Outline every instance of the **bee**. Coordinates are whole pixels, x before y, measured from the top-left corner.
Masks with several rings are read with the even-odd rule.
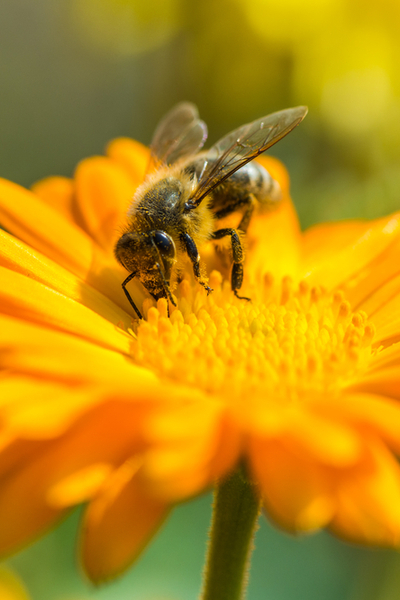
[[[128,225],[115,246],[115,255],[120,264],[130,273],[122,284],[123,291],[138,317],[142,318],[141,312],[133,301],[126,286],[136,276],[154,299],[166,298],[176,306],[171,290],[171,277],[175,267],[179,270],[186,257],[191,263],[195,277],[208,293],[212,292],[200,262],[199,248],[207,241],[229,237],[232,251],[231,287],[237,298],[249,300],[239,295],[243,280],[244,252],[239,232],[246,233],[256,204],[269,205],[277,202],[280,197],[279,185],[260,164],[250,162],[292,131],[307,115],[307,107],[301,106],[277,112],[240,127],[227,135],[206,151],[201,150],[207,138],[207,126],[199,117],[196,106],[186,101],[175,106],[160,122],[152,139],[148,175],[136,191],[128,212]],[[218,221],[236,211],[243,213],[237,228],[218,228]]]

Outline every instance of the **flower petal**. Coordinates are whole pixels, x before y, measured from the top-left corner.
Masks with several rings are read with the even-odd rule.
[[[394,239],[360,272],[358,277],[348,287],[346,291],[349,300],[355,309],[363,309],[370,317],[378,311],[389,301],[398,295],[400,287],[399,281],[400,269],[399,263],[400,249],[400,235],[394,235]]]
[[[0,554],[4,555],[16,550],[19,546],[26,543],[51,525],[62,515],[62,511],[48,506],[44,500],[48,478],[48,460],[35,461],[36,455],[31,455],[24,468],[11,471],[7,476],[2,478],[0,489]],[[47,443],[43,442],[40,447],[51,461],[51,450]]]
[[[176,386],[175,401],[168,407],[165,402],[155,410],[146,426],[145,434],[150,447],[144,458],[143,471],[149,481],[148,485],[154,496],[174,502],[192,496],[211,484],[218,477],[225,474],[234,464],[238,458],[240,447],[240,437],[236,427],[222,411],[222,406],[208,399],[204,394],[197,394],[199,398],[193,398],[194,392],[187,388]],[[196,421],[196,430],[194,433],[192,425]],[[225,450],[218,454],[223,444]]]
[[[98,462],[82,468],[65,477],[49,488],[46,497],[48,503],[52,506],[62,508],[75,505],[81,503],[94,496],[101,488],[109,477],[112,471],[111,465],[105,462]]]
[[[98,384],[125,385],[128,391],[132,390],[145,389],[147,385],[154,385],[158,380],[154,373],[147,369],[134,365],[122,354],[104,348],[77,337],[31,324],[9,317],[0,316],[0,354],[3,368],[15,373],[47,378],[51,380],[65,381],[71,385],[86,382],[94,382]]]
[[[362,381],[364,377],[369,377],[370,375],[375,376],[374,372],[383,369],[387,369],[396,365],[400,364],[400,342],[394,342],[384,347],[380,347],[378,352],[373,356],[372,356],[370,361],[368,370],[365,375],[360,378]]]
[[[358,543],[391,546],[399,545],[400,539],[400,469],[397,461],[388,449],[376,440],[368,440],[368,454],[363,465],[348,471],[346,476],[341,475],[337,490],[337,512],[330,526],[334,532],[347,539]]]
[[[101,247],[108,252],[112,252],[115,242],[121,234],[121,227],[125,226],[126,213],[137,185],[125,170],[117,163],[105,157],[93,157],[83,160],[77,167],[75,174],[77,208],[81,215],[85,230],[97,243]]]
[[[400,370],[398,364],[394,366],[388,366],[384,368],[380,368],[359,377],[357,381],[348,386],[346,390],[348,392],[363,392],[400,400]],[[397,349],[397,358],[399,355],[399,350]]]
[[[126,568],[138,555],[142,550],[149,538],[159,527],[168,513],[168,507],[164,504],[148,495],[143,484],[137,476],[138,466],[137,461],[128,461],[121,466],[110,479],[97,498],[92,501],[88,507],[84,518],[83,527],[82,553],[85,570],[92,581],[98,583],[118,574]]]
[[[346,393],[340,405],[335,407],[336,411],[347,424],[352,428],[356,428],[361,439],[368,437],[374,432],[380,436],[396,453],[400,454],[400,403],[395,400],[372,394],[364,393]]]
[[[344,421],[334,402],[327,408],[328,399],[317,397],[316,402],[303,398],[300,404],[293,403],[282,407],[279,397],[269,406],[265,407],[265,399],[260,398],[264,406],[260,407],[258,401],[252,405],[252,411],[251,419],[247,415],[240,416],[243,424],[248,420],[249,433],[267,439],[281,438],[286,440],[286,446],[291,448],[294,453],[300,456],[305,454],[308,458],[312,457],[319,463],[334,466],[343,466],[351,464],[358,460],[362,448],[359,433]]]
[[[326,525],[332,517],[334,510],[334,503],[332,499],[329,478],[328,474],[312,459],[308,460],[291,452],[279,441],[266,441],[253,437],[250,444],[250,463],[255,479],[259,483],[266,507],[277,522],[287,529],[298,532],[303,531],[315,530]]]
[[[287,196],[273,211],[261,215],[250,223],[246,243],[248,250],[246,262],[246,271],[258,278],[267,272],[271,273],[279,279],[283,276],[297,276],[300,258],[301,238],[298,219],[291,201]]]
[[[367,313],[373,324],[375,329],[374,342],[375,346],[392,344],[400,339],[400,274],[391,278],[380,287],[370,293],[357,307]],[[392,265],[398,261],[398,257],[392,257]],[[377,281],[374,282],[378,285]]]
[[[0,265],[17,272],[21,273],[90,308],[107,319],[114,324],[123,323],[126,328],[131,322],[132,309],[121,289],[121,284],[127,273],[119,268],[114,261],[106,263],[96,272],[89,272],[86,281],[58,264],[4,231],[0,230]],[[130,286],[130,291],[140,305],[143,300],[144,294],[138,283],[132,282]]]
[[[339,420],[337,414],[322,417],[309,411],[304,410],[298,416],[295,422],[295,426],[286,432],[287,444],[293,447],[293,449],[299,456],[304,448],[309,456],[314,456],[317,461],[327,465],[338,467],[342,467],[354,463],[359,459],[362,448],[361,438],[357,430],[341,420]]]
[[[12,436],[10,441],[18,437],[26,439],[44,439],[58,436],[68,429],[75,420],[91,406],[98,401],[98,392],[88,386],[70,386],[50,381],[45,381],[23,376],[13,376],[9,375],[0,379],[0,411],[3,433]]]
[[[145,176],[150,157],[150,152],[148,148],[135,140],[128,138],[121,137],[114,140],[109,143],[106,149],[106,155],[123,167],[130,176],[136,186],[140,185],[143,181]]]
[[[2,283],[0,290],[0,313],[70,333],[87,339],[92,342],[125,354],[129,354],[132,337],[120,329],[116,328],[114,324],[81,304],[47,287],[40,283],[0,266],[0,276]]]
[[[68,269],[82,277],[86,276],[93,262],[94,246],[93,242],[86,234],[73,224],[65,219],[53,208],[47,205],[31,192],[20,186],[0,178],[0,220],[2,225],[21,239]]]
[[[400,212],[394,215],[371,222],[365,222],[364,229],[359,223],[347,224],[349,223],[317,226],[305,232],[304,237],[304,253],[303,272],[311,284],[317,284],[331,290],[339,286],[347,292],[360,284],[360,280],[368,279],[369,270],[375,259],[395,241],[400,232]],[[332,269],[332,263],[333,257],[335,262]],[[319,250],[315,249],[319,246]]]
[[[336,222],[323,223],[311,226],[303,234],[303,258],[305,265],[311,265],[317,267],[322,263],[326,263],[337,253],[339,249],[351,247],[370,229],[371,225],[370,221],[349,220]]]
[[[105,401],[106,395],[104,390],[98,390],[98,404],[79,417],[62,436],[54,440],[50,439],[39,442],[28,442],[31,453],[27,461],[23,447],[18,451],[18,443],[14,450],[13,468],[6,471],[2,478],[0,489],[0,553],[6,553],[13,550],[48,526],[62,514],[64,507],[71,503],[89,499],[97,490],[102,481],[90,481],[91,485],[83,486],[80,476],[83,469],[98,470],[99,464],[117,467],[142,447],[142,441],[140,436],[139,417],[145,405],[140,403]],[[107,475],[103,467],[102,479]],[[78,489],[79,479],[82,483]]]
[[[76,219],[76,212],[74,200],[74,194],[75,188],[73,179],[59,176],[53,176],[41,180],[35,183],[31,187],[32,192],[50,206],[58,211],[68,220],[75,223],[79,226],[82,226]]]

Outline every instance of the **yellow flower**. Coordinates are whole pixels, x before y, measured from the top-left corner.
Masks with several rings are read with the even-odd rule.
[[[155,304],[135,280],[129,284],[129,292],[148,320],[138,322],[120,287],[127,274],[116,262],[112,253],[132,194],[143,177],[148,151],[129,139],[111,142],[106,157],[92,157],[80,163],[72,180],[56,176],[37,183],[30,192],[8,181],[0,180],[0,221],[15,237],[2,231],[0,239],[0,352],[2,373],[0,381],[0,552],[9,553],[44,531],[73,505],[88,502],[82,528],[82,554],[86,572],[96,582],[120,572],[135,558],[175,503],[199,493],[230,471],[242,457],[262,496],[266,511],[282,526],[293,531],[309,531],[325,526],[347,539],[368,544],[395,545],[400,544],[400,471],[395,455],[400,453],[400,214],[373,221],[319,225],[302,234],[288,194],[288,181],[284,168],[273,158],[262,159],[284,190],[283,201],[277,211],[254,218],[248,234],[244,292],[252,301],[237,300],[230,291],[223,254],[208,246],[202,250],[214,291],[209,297],[188,273],[174,291],[179,305],[169,316],[164,299]]]

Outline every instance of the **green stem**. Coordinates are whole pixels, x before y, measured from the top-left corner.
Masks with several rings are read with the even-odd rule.
[[[248,565],[253,546],[252,542],[256,527],[260,504],[259,500],[252,485],[247,481],[243,470],[239,469],[218,486],[215,493],[209,548],[204,578],[204,586],[202,600],[240,600],[244,597],[248,579],[247,575]]]

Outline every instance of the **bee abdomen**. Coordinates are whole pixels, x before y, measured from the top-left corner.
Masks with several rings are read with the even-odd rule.
[[[227,180],[227,184],[230,184],[234,189],[237,185],[244,193],[253,194],[260,203],[273,203],[279,200],[281,196],[281,191],[278,182],[274,180],[265,168],[261,165],[255,162],[251,162],[240,169]]]
[[[267,206],[272,205],[281,199],[281,192],[279,184],[275,181],[264,167],[257,163],[253,162],[246,165],[237,171],[215,188],[213,192],[210,207],[218,219],[221,218],[241,208],[249,205],[254,197],[261,205]]]

